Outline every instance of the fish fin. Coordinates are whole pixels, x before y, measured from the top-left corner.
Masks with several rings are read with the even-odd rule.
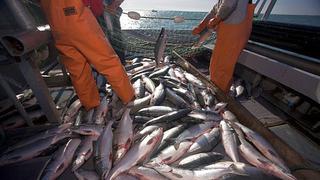
[[[181,142],[178,142],[174,144],[174,146],[175,150],[179,149],[180,143]]]
[[[261,163],[265,165],[268,165],[270,163],[266,162],[268,161],[262,160],[258,158],[257,160]]]
[[[235,164],[231,164],[228,168],[233,172],[231,173],[238,175],[243,176],[247,176],[249,175],[245,173],[240,171],[236,166]]]

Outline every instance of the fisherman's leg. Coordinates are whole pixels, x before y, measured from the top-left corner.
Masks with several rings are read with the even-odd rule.
[[[210,73],[211,81],[219,87],[223,92],[228,93],[230,88],[231,82],[233,75],[235,65],[237,61],[239,55],[241,51],[239,53],[239,44],[236,40],[235,42],[235,37],[232,35],[226,36],[224,32],[220,31],[218,31],[218,35],[214,50],[211,58],[210,69]]]
[[[82,27],[79,33],[81,33],[76,38],[75,42],[76,46],[86,58],[95,68],[98,72],[105,76],[111,85],[113,89],[123,102],[127,103],[132,100],[134,96],[134,92],[132,86],[126,73],[120,62],[119,58],[114,51],[105,36],[98,24],[94,16],[91,14],[89,9],[86,9],[82,14],[81,20],[78,25],[78,26]]]
[[[82,105],[84,106],[86,110],[89,110],[99,105],[100,103],[99,93],[98,92],[97,87],[92,74],[90,65],[87,62],[85,58],[78,50],[71,46],[60,45],[56,45],[58,50],[60,51],[61,55],[62,62],[70,74],[71,80],[77,94],[80,100]]]

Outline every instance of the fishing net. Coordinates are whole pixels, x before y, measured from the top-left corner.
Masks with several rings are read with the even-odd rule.
[[[130,59],[138,56],[154,58],[155,43],[160,32],[161,28],[165,28],[168,35],[167,43],[165,55],[170,55],[173,49],[184,57],[190,57],[201,53],[206,49],[202,47],[194,49],[190,47],[197,41],[198,37],[191,34],[192,28],[197,25],[202,18],[206,15],[206,12],[194,12],[172,11],[157,11],[153,10],[147,11],[136,11],[142,16],[138,21],[130,18],[126,10],[119,14],[120,16],[121,29],[114,28],[112,31],[106,23],[104,17],[99,17],[98,21],[101,27],[109,39],[113,47],[119,56],[126,54],[125,55],[125,59]],[[39,4],[34,1],[28,0],[24,0],[22,1],[39,24],[43,23],[43,18],[41,18],[41,10]],[[213,35],[203,44],[211,43],[215,40]],[[112,24],[117,27],[116,17],[112,17]],[[183,19],[182,22],[175,22],[177,17]]]

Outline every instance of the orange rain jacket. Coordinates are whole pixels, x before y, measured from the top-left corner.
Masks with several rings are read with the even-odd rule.
[[[100,103],[100,99],[97,87],[92,73],[90,64],[93,65],[98,72],[106,77],[115,92],[124,103],[128,103],[134,96],[133,88],[123,67],[122,66],[118,57],[112,48],[92,13],[90,9],[84,5],[81,0],[41,0],[41,4],[49,22],[51,29],[57,48],[61,54],[61,60],[69,72],[73,84],[83,106],[88,110],[99,105]]]

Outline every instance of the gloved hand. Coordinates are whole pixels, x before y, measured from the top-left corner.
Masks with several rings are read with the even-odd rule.
[[[206,28],[209,21],[209,19],[207,20],[208,19],[203,19],[205,20],[201,21],[199,25],[193,28],[192,33],[194,35],[198,35],[199,34]]]
[[[215,17],[211,19],[210,20],[207,25],[207,28],[212,29],[213,29],[223,20],[218,16]]]
[[[193,28],[192,33],[193,35],[197,35],[201,33],[200,32],[204,29],[202,29],[198,26],[197,26]]]

